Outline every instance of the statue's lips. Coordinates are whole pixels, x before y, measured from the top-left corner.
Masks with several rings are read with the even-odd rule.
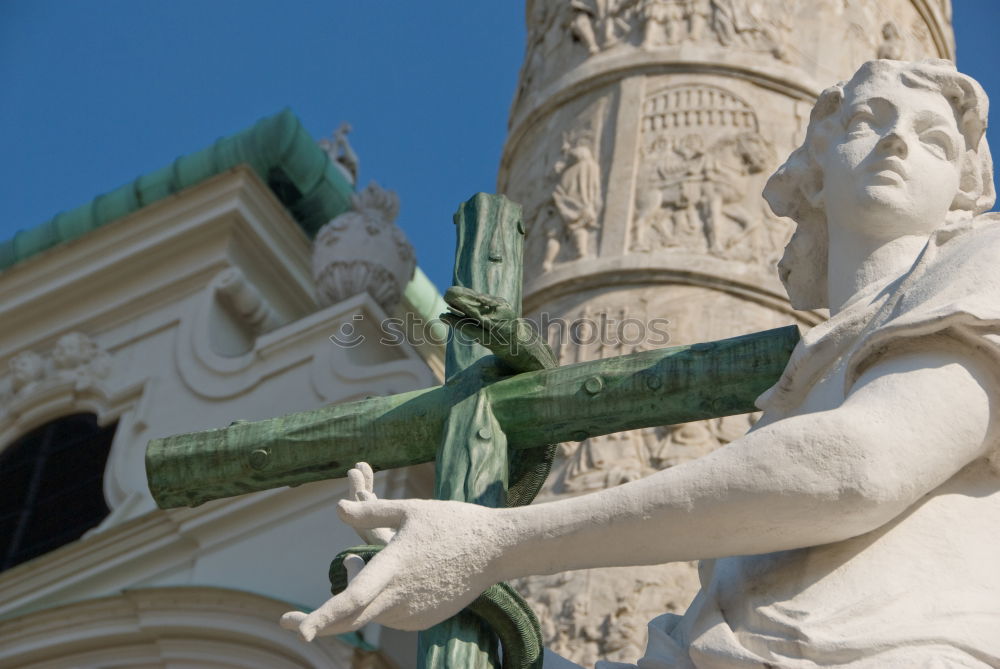
[[[875,162],[866,170],[871,174],[874,181],[879,184],[889,184],[900,185],[906,181],[906,170],[901,160],[890,158]]]

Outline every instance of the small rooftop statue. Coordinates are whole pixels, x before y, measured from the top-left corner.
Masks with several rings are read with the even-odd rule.
[[[805,141],[769,181],[764,193],[773,210],[799,224],[779,268],[795,307],[830,307],[831,318],[804,336],[779,382],[758,401],[765,415],[746,436],[699,460],[597,493],[545,504],[497,509],[451,501],[375,500],[364,466],[351,475],[357,499],[340,502],[340,516],[370,540],[389,543],[366,567],[349,566],[353,579],[347,589],[311,614],[288,613],[282,623],[306,637],[347,632],[372,621],[403,629],[423,629],[457,612],[490,585],[502,579],[583,568],[701,559],[702,590],[683,616],[667,614],[652,621],[643,669],[707,667],[1000,667],[1000,479],[995,425],[1000,382],[1000,218],[984,213],[993,205],[992,164],[984,136],[988,104],[981,87],[946,61],[904,62],[881,60],[864,64],[851,80],[824,91],[813,110]]]
[[[342,173],[352,186],[356,186],[359,169],[359,159],[346,136],[352,131],[352,126],[344,121],[333,133],[330,139],[320,139],[318,144],[327,154],[332,162]]]

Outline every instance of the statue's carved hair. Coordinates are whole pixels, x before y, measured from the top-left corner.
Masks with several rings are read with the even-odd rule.
[[[849,82],[842,82],[823,91],[812,110],[804,142],[770,178],[764,190],[764,197],[776,215],[792,218],[797,224],[796,230],[786,249],[778,270],[796,308],[819,308],[827,306],[827,287],[826,280],[828,247],[825,210],[818,197],[823,187],[823,174],[817,156],[826,150],[828,143],[844,133],[841,112],[846,90],[876,77],[895,76],[906,86],[940,93],[954,109],[957,126],[964,139],[962,179],[945,223],[949,224],[988,211],[995,201],[992,160],[985,136],[988,111],[988,99],[981,86],[974,79],[958,72],[951,61],[934,59],[914,63],[888,60],[869,61],[863,65]]]

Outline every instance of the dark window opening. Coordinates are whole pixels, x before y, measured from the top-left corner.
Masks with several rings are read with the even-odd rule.
[[[0,572],[76,540],[109,514],[103,495],[103,476],[116,425],[100,427],[94,414],[78,414],[58,419],[40,427],[0,451]]]

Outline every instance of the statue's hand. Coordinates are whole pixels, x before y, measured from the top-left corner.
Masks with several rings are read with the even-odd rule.
[[[384,500],[354,501],[342,500],[337,510],[343,520],[360,532],[377,528],[393,528],[397,530],[388,545],[358,571],[359,564],[348,564],[349,583],[347,588],[311,613],[288,612],[281,619],[282,628],[296,630],[307,641],[318,635],[341,634],[356,630],[372,621],[406,631],[425,629],[457,613],[488,587],[505,577],[497,571],[503,536],[495,522],[498,511],[467,503],[429,500]]]
[[[378,500],[373,490],[373,471],[370,465],[364,462],[359,462],[348,473],[351,499],[362,502]],[[394,535],[394,530],[385,527],[371,529],[355,528],[362,540],[371,545],[387,545]]]

